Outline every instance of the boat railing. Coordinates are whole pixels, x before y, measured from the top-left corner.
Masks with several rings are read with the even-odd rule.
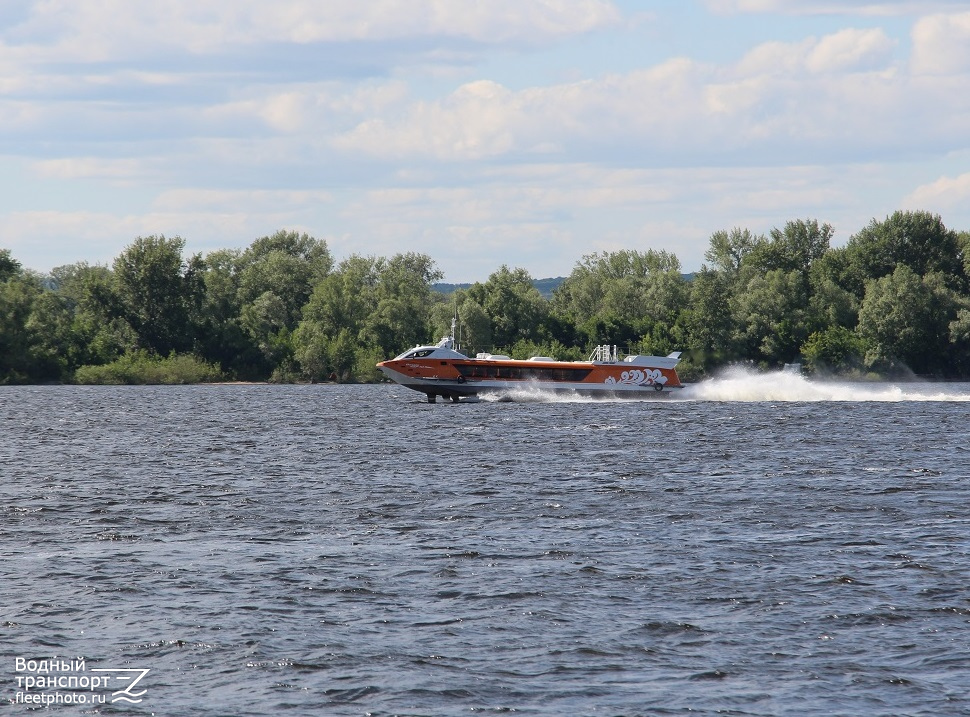
[[[600,345],[595,347],[589,358],[589,362],[618,363],[618,354],[616,345]]]

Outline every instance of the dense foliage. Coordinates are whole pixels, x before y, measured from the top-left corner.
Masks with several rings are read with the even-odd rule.
[[[354,255],[336,265],[325,242],[286,230],[256,240],[247,248],[186,257],[182,238],[138,237],[109,267],[80,264],[58,267],[45,277],[25,269],[7,250],[0,250],[0,382],[187,382],[217,380],[360,381],[376,380],[375,362],[446,333],[456,310],[464,352],[495,351],[522,358],[537,354],[566,359],[583,358],[594,344],[610,343],[638,353],[684,352],[681,374],[690,380],[730,363],[744,362],[767,368],[800,361],[811,371],[856,375],[908,372],[937,377],[970,377],[970,233],[947,230],[940,217],[924,212],[898,212],[882,221],[874,220],[839,248],[831,248],[832,227],[813,220],[792,221],[762,237],[742,228],[713,234],[702,270],[686,278],[676,256],[664,251],[622,251],[585,255],[548,299],[526,271],[502,266],[485,280],[444,296],[431,288],[443,276],[429,256],[409,252],[389,258]]]

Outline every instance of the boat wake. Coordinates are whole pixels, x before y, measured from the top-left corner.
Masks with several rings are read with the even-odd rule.
[[[524,387],[515,389],[483,393],[479,397],[482,401],[495,402],[536,403],[587,403],[608,401],[612,399],[579,394],[574,392],[556,392],[536,387]]]
[[[683,390],[661,397],[608,397],[566,392],[553,392],[537,387],[525,387],[493,393],[481,393],[480,400],[484,402],[544,403],[592,403],[642,401],[710,402],[970,402],[970,383],[890,382],[857,382],[816,379],[785,371],[763,373],[741,368],[732,368],[712,378],[684,386]]]
[[[754,402],[833,402],[837,401],[856,402],[914,402],[918,401],[959,402],[970,402],[970,384],[853,382],[810,379],[795,373],[785,372],[761,373],[735,368],[708,380],[688,385],[675,400],[690,401]]]

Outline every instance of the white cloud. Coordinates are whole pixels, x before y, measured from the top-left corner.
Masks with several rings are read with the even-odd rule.
[[[734,74],[745,76],[771,75],[796,77],[804,73],[848,73],[884,69],[890,64],[895,43],[882,29],[858,29],[849,28],[818,38],[810,37],[795,43],[767,42],[755,47],[744,56],[733,70]]]
[[[474,186],[451,187],[432,184],[422,186],[385,188],[368,192],[360,203],[348,207],[347,211],[374,217],[381,214],[400,222],[422,223],[438,217],[449,224],[469,225],[551,221],[581,210],[613,210],[626,206],[644,206],[668,201],[673,198],[672,190],[653,172],[642,170],[617,170],[582,164],[578,165],[538,165],[521,168],[508,168],[490,173],[488,181]]]
[[[570,83],[515,90],[492,78],[465,82],[446,95],[419,98],[403,79],[350,82],[274,82],[272,74],[220,87],[217,76],[129,70],[82,79],[79,97],[64,104],[42,106],[21,101],[0,103],[0,119],[26,139],[68,136],[99,142],[105,138],[156,137],[169,143],[165,153],[183,158],[191,141],[210,154],[218,143],[251,144],[230,161],[253,165],[253,156],[272,162],[326,162],[337,149],[342,157],[371,157],[383,163],[422,161],[466,162],[500,158],[607,159],[642,155],[663,162],[688,155],[695,161],[746,151],[775,155],[778,161],[806,162],[828,140],[850,152],[872,150],[907,122],[917,129],[907,136],[915,145],[941,131],[944,137],[960,132],[948,119],[917,105],[896,112],[903,101],[933,102],[945,89],[916,85],[899,75],[893,56],[895,42],[881,29],[846,29],[828,35],[790,43],[772,42],[755,47],[734,65],[718,65],[677,58],[651,66]],[[544,5],[533,1],[523,13],[552,13],[571,18],[574,29],[597,23],[614,9],[603,3]],[[155,102],[107,101],[83,93],[95,86],[153,92],[155,87],[179,89]],[[278,23],[293,24],[302,13],[320,12],[315,4],[285,0]],[[214,16],[244,12],[216,2],[201,3]],[[354,16],[356,5],[332,3],[325,6],[344,19]],[[443,1],[420,6],[439,9],[441,28],[455,5]],[[55,92],[67,94],[71,77],[52,82]],[[503,2],[487,3],[492,20],[502,15]],[[394,2],[386,6],[392,16],[405,5]],[[187,4],[177,4],[183,14],[198,16]],[[269,144],[274,137],[290,137],[292,142]],[[879,115],[878,127],[867,126],[871,117]],[[787,142],[786,156],[778,155],[780,143]],[[802,138],[802,146],[789,142],[796,135]],[[77,7],[104,7],[77,2]]]
[[[964,0],[884,0],[877,2],[868,0],[705,0],[705,4],[711,12],[718,14],[769,13],[800,15],[837,15],[884,16],[922,15],[929,13],[951,11],[965,6]]]
[[[74,157],[35,161],[30,166],[31,171],[38,176],[43,178],[63,180],[82,179],[101,179],[115,182],[126,183],[158,173],[146,161],[138,159],[109,159],[94,157]]]
[[[370,118],[336,139],[334,145],[341,150],[384,156],[423,156],[447,161],[470,160],[515,154],[538,155],[563,152],[568,144],[575,150],[585,145],[610,147],[621,143],[629,150],[685,141],[688,132],[690,145],[695,143],[705,103],[703,77],[708,70],[686,60],[672,60],[652,68],[580,82],[513,91],[493,81],[468,82],[440,101],[417,102],[395,116]]]
[[[970,12],[966,13],[949,15],[934,15],[922,18],[914,26],[912,34],[913,43],[912,64],[914,74],[970,74]]]
[[[894,42],[880,29],[848,29],[794,43],[769,42],[752,49],[735,66],[716,66],[678,58],[647,68],[574,83],[514,90],[493,81],[469,82],[440,100],[414,102],[403,110],[397,105],[393,114],[370,116],[334,139],[336,149],[369,155],[462,161],[511,156],[565,156],[596,152],[601,158],[645,154],[654,158],[691,156],[714,157],[745,150],[775,156],[778,161],[809,162],[819,147],[831,142],[848,152],[867,151],[883,142],[896,141],[900,123],[921,117],[911,142],[933,141],[945,118],[928,113],[925,124],[918,107],[901,114],[897,107],[919,90],[900,77],[893,61]],[[785,156],[777,155],[782,142],[786,144]],[[872,116],[880,116],[879,126],[872,127]],[[790,143],[796,135],[802,143]]]
[[[474,159],[505,154],[515,148],[512,127],[516,122],[520,97],[497,83],[489,81],[477,81],[461,86],[450,96],[439,102],[417,102],[408,109],[406,120],[396,122],[392,119],[376,118],[365,120],[350,132],[336,139],[335,144],[338,148],[383,156],[401,156],[418,153],[441,159],[467,158]]]
[[[970,172],[953,177],[944,176],[931,183],[923,185],[917,188],[903,200],[904,206],[941,212],[950,209],[965,207],[970,201]]]
[[[3,127],[5,132],[10,132],[33,128],[45,114],[44,108],[32,103],[18,100],[0,100],[0,127]]]
[[[804,73],[807,58],[811,52],[817,45],[817,40],[813,38],[808,38],[797,43],[789,43],[777,41],[763,43],[749,50],[733,69],[732,74],[744,77],[771,75],[798,75]]]
[[[13,212],[0,215],[0,229],[15,256],[24,256],[24,265],[39,271],[47,271],[54,266],[82,261],[107,264],[138,236],[162,233],[175,235],[179,232],[163,232],[163,227],[153,222],[157,217],[138,215],[119,216],[108,212],[48,210]],[[60,246],[68,236],[77,253],[73,256]]]
[[[936,11],[952,3],[737,0],[714,3],[724,12],[777,13],[776,18],[731,18],[741,31],[728,42],[709,30],[718,20],[694,23],[698,8],[677,2],[653,13],[648,27],[619,29],[617,7],[601,0],[379,0],[369,3],[299,0],[171,0],[167,2],[37,0],[25,24],[0,26],[0,153],[7,158],[0,231],[23,264],[43,269],[45,261],[110,260],[138,234],[180,234],[194,251],[243,246],[282,227],[297,227],[331,242],[336,254],[426,251],[456,280],[482,278],[503,263],[525,266],[536,275],[566,273],[583,253],[618,248],[666,248],[676,252],[687,269],[698,268],[711,231],[740,225],[760,232],[802,215],[834,223],[843,238],[893,209],[919,178],[946,177],[914,190],[906,202],[951,208],[958,224],[966,215],[966,175],[956,155],[970,144],[967,12],[913,19],[913,58],[899,56],[907,47],[903,22],[863,20],[858,13]],[[805,24],[799,14],[826,10],[854,17],[811,24],[840,29],[824,35],[736,48],[745,36],[799,38]],[[558,42],[606,27],[616,34]]]
[[[676,254],[687,271],[699,268],[712,232],[742,225],[761,233],[795,218],[816,218],[836,224],[845,238],[868,221],[872,207],[860,208],[848,188],[857,183],[874,184],[869,169],[812,167],[718,167],[667,169],[613,169],[592,164],[545,164],[493,168],[473,186],[449,187],[427,178],[425,185],[377,189],[345,207],[342,213],[350,222],[361,225],[355,237],[367,236],[368,251],[391,253],[420,245],[442,264],[451,280],[482,279],[503,262],[523,266],[536,276],[567,274],[584,254],[621,249],[665,249]],[[352,236],[334,246],[339,251],[354,246]],[[791,206],[799,206],[799,214],[791,215]]]
[[[67,0],[49,0],[32,4],[28,19],[1,32],[0,39],[7,53],[46,48],[43,58],[87,62],[103,62],[179,48],[203,56],[231,47],[267,43],[371,42],[424,37],[455,38],[484,43],[536,44],[613,25],[621,18],[610,0],[492,0],[472,3],[462,0],[280,0],[270,3],[259,0],[170,0],[158,3],[105,0],[96,3]]]
[[[312,135],[323,136],[335,129],[347,129],[365,117],[395,112],[397,108],[410,99],[408,86],[403,81],[394,80],[354,85],[339,82],[261,84],[236,90],[231,98],[202,107],[199,112],[208,127],[265,127],[281,135]]]
[[[317,190],[218,190],[193,188],[167,190],[158,195],[152,203],[153,210],[162,213],[201,213],[216,212],[224,214],[271,214],[295,210],[301,210],[308,205],[331,203],[334,197],[330,192]]]
[[[481,280],[504,263],[525,268],[537,277],[568,274],[581,256],[596,251],[663,249],[676,253],[686,271],[698,269],[712,232],[741,225],[761,234],[794,218],[814,218],[834,224],[841,242],[870,220],[896,209],[895,204],[861,200],[857,189],[892,186],[884,167],[835,166],[719,167],[652,169],[616,168],[590,163],[564,164],[544,163],[520,166],[493,166],[461,183],[447,169],[382,184],[360,191],[287,190],[245,191],[174,189],[159,193],[143,213],[50,211],[16,212],[0,215],[0,234],[13,239],[4,243],[24,265],[44,272],[54,266],[80,260],[109,263],[137,236],[161,234],[186,238],[188,253],[246,246],[255,238],[286,227],[326,239],[338,259],[357,253],[389,256],[402,251],[428,252],[452,281]],[[58,244],[71,236],[72,251]]]
[[[822,38],[812,49],[807,59],[807,67],[814,72],[851,72],[885,67],[889,63],[895,43],[880,29],[859,30],[855,29],[847,29]]]

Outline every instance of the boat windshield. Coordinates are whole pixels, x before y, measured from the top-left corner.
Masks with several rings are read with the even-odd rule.
[[[432,348],[421,348],[406,352],[399,357],[399,359],[404,359],[423,358],[429,356],[436,349]]]

